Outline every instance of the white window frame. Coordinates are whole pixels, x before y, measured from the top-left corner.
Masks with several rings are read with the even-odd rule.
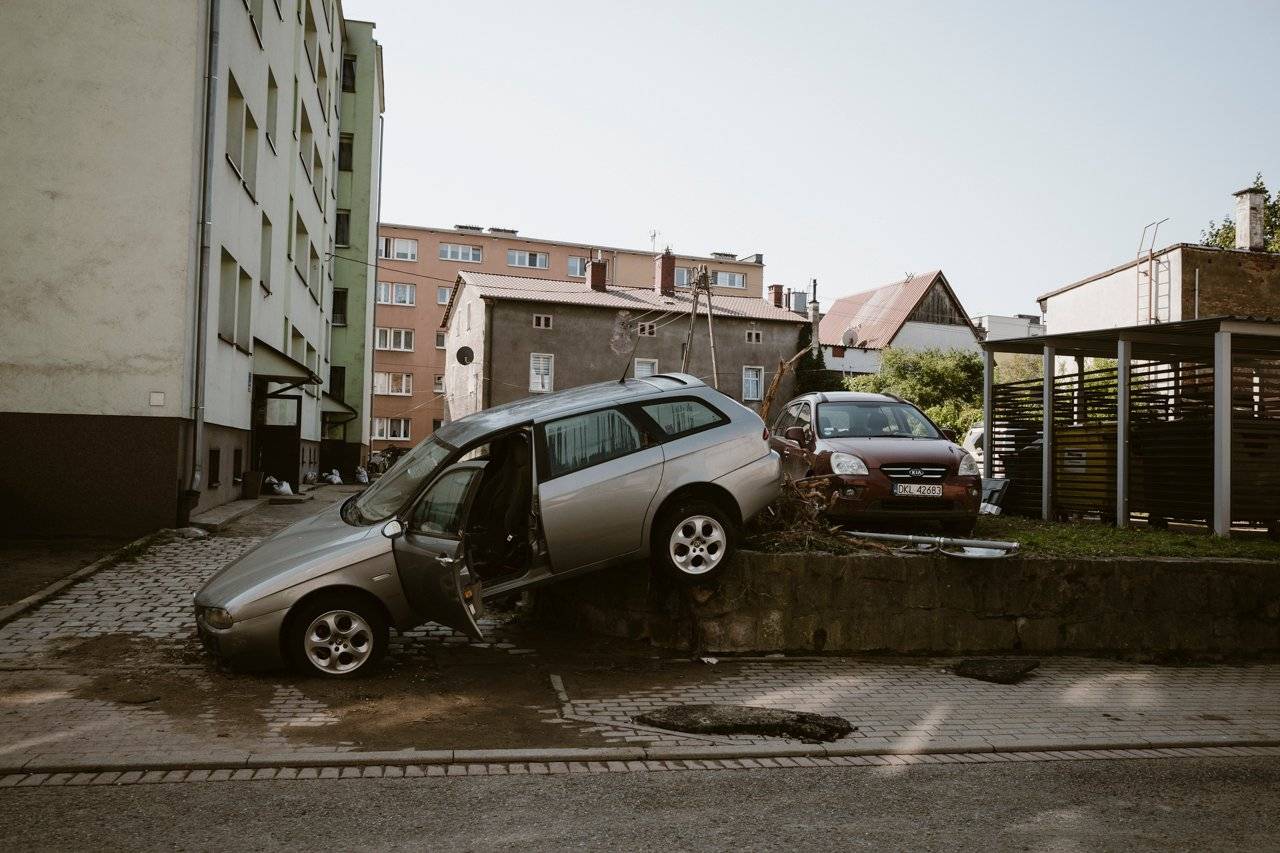
[[[553,328],[553,315],[549,314],[538,314],[536,313],[532,315],[532,328],[548,330]]]
[[[483,263],[483,248],[479,246],[463,244],[447,243],[439,243],[438,258],[442,260],[469,263]]]
[[[406,441],[411,440],[411,419],[405,418],[374,417],[374,438],[379,440],[396,441]],[[403,428],[403,434],[391,435],[391,425],[392,421]]]
[[[447,305],[452,294],[452,287],[441,285],[437,285],[437,298],[436,303],[439,305]]]
[[[529,392],[534,393],[549,393],[554,391],[555,358],[554,354],[542,353],[531,353],[529,364]],[[544,381],[541,374],[535,373],[535,364],[537,359],[546,359],[547,371]]]
[[[416,284],[400,282],[392,283],[392,304],[411,307],[416,305]],[[400,296],[402,290],[407,295],[407,299],[401,301]]]
[[[413,238],[407,238],[380,236],[378,242],[378,258],[403,261],[418,261],[417,245],[418,241]]]
[[[443,350],[446,349],[446,332],[437,330],[435,348],[439,350]]]
[[[507,249],[507,265],[511,267],[535,269],[549,269],[549,253],[523,250]],[[522,256],[524,262],[515,261]],[[532,257],[533,263],[528,262]]]
[[[674,274],[674,281],[676,287],[690,288],[693,278],[694,269],[690,267],[684,267],[676,266]]]
[[[586,269],[589,262],[588,258],[584,256],[573,256],[569,256],[566,268],[566,272],[569,277],[575,277],[582,278],[586,276]],[[574,272],[574,261],[580,262],[580,272]]]
[[[746,277],[745,273],[739,272],[720,270],[711,271],[711,282],[712,286],[732,289],[746,289]],[[740,283],[733,284],[722,282],[722,276],[731,278],[731,279]]]
[[[413,396],[413,374],[405,372],[395,372],[375,371],[374,376],[374,394],[385,396]],[[398,384],[400,390],[396,390]]]
[[[658,374],[658,359],[654,358],[635,358],[633,366],[633,376],[636,378],[644,378]],[[642,374],[640,370],[641,363],[652,366],[650,372]]]
[[[433,380],[433,393],[438,394],[443,394],[445,390],[445,379],[444,375],[436,374]]]
[[[763,394],[764,366],[758,366],[744,365],[742,369],[742,398],[744,402],[761,401]],[[755,396],[748,396],[748,371],[757,371]]]
[[[414,352],[414,329],[391,327],[375,327],[375,349],[382,351]]]
[[[756,329],[747,329],[745,333],[745,339],[747,344],[762,344],[762,330]]]
[[[649,337],[656,337],[656,322],[639,322],[637,325],[637,332],[638,336]]]

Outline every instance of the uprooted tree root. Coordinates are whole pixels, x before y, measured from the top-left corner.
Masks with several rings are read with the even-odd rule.
[[[880,544],[851,537],[824,516],[835,500],[827,475],[797,480],[785,478],[779,497],[747,525],[744,546],[751,550],[770,553],[819,552],[838,554],[885,552],[892,549]]]

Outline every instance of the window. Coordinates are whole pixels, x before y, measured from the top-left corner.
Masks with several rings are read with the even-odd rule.
[[[938,438],[939,434],[930,422],[913,406],[907,403],[845,402],[833,403],[820,403],[818,410],[818,429],[823,437],[868,437],[890,435],[932,438]]]
[[[748,329],[746,332],[746,343],[751,344],[758,344],[762,343],[762,330]]]
[[[374,418],[374,438],[386,440],[410,440],[410,418]]]
[[[658,359],[636,358],[634,364],[634,374],[635,378],[643,378],[652,376],[658,373]]]
[[[350,245],[350,210],[346,209],[340,209],[336,211],[335,228],[335,242],[337,246],[346,247]]]
[[[338,156],[338,170],[348,172],[353,170],[352,162],[354,138],[353,134],[345,133],[340,135],[339,139]]]
[[[569,256],[568,261],[567,274],[572,277],[585,277],[588,258],[584,257],[576,256]]]
[[[298,150],[299,157],[309,180],[313,180],[313,159],[312,155],[315,147],[313,129],[306,109],[302,109],[300,123],[300,142]]]
[[[331,314],[332,324],[336,326],[347,326],[348,290],[340,288],[334,288],[332,298],[332,305]]]
[[[345,390],[346,370],[345,366],[335,366],[330,367],[329,372],[328,393],[334,398],[338,400],[345,400]]]
[[[455,538],[459,535],[462,522],[462,514],[470,487],[478,471],[473,467],[448,472],[440,477],[431,487],[414,508],[409,527],[416,532],[429,535]]]
[[[532,324],[534,328],[543,329],[548,329],[552,328],[553,319],[552,315],[546,314],[533,314]]]
[[[233,451],[233,482],[238,483],[242,481],[243,465],[243,459],[244,453],[243,448],[235,448]]]
[[[218,338],[249,351],[251,334],[252,279],[247,272],[240,268],[233,256],[223,250],[221,256],[217,330]]]
[[[679,287],[690,287],[693,280],[694,272],[692,268],[684,267],[675,267],[675,285]]]
[[[380,350],[393,351],[414,351],[414,331],[410,329],[379,327],[375,331],[375,348]]]
[[[411,283],[395,283],[391,285],[391,304],[408,306],[412,306],[416,304],[416,285]]]
[[[374,373],[374,394],[378,395],[401,396],[411,396],[413,392],[412,373],[384,372],[379,371]]]
[[[266,138],[275,150],[277,135],[279,105],[279,94],[278,85],[272,71],[268,68],[267,95]]]
[[[413,261],[418,260],[416,239],[380,237],[378,243],[378,258]]]
[[[709,426],[725,422],[726,418],[705,404],[695,400],[675,400],[675,401],[645,404],[640,407],[658,426],[668,437],[677,437],[697,431]]]
[[[267,293],[271,293],[271,270],[273,258],[273,233],[272,224],[264,211],[261,216],[260,235],[260,284]]]
[[[220,457],[220,448],[210,448],[208,455],[208,485],[212,488],[220,485],[220,476],[221,472]]]
[[[319,295],[322,275],[322,261],[313,243],[309,247],[309,268],[308,283],[313,295]]]
[[[554,387],[554,355],[550,354],[532,353],[530,357],[530,367],[529,390],[533,392],[551,392]]]
[[[250,351],[252,334],[251,311],[253,296],[253,279],[242,267],[239,271],[236,306],[236,321],[235,344],[246,351]]]
[[[440,243],[438,253],[439,259],[476,263],[482,262],[483,258],[482,247],[478,246],[444,243]]]
[[[743,401],[759,401],[762,397],[763,367],[757,366],[743,366],[743,376],[742,397]]]
[[[444,286],[437,286],[437,304],[444,305],[448,304],[452,290],[450,287]]]
[[[543,428],[547,454],[549,478],[557,477],[614,459],[641,449],[640,433],[632,422],[615,409],[607,409],[550,422]]]
[[[745,279],[745,274],[738,272],[714,271],[712,274],[712,284],[717,287],[734,288],[740,289],[745,288],[746,284]]]
[[[249,13],[252,26],[260,41],[262,36],[263,8],[263,0],[248,0],[247,9]]]
[[[255,188],[258,140],[258,126],[248,108],[235,78],[229,75],[228,81],[227,104],[226,157],[235,169],[247,190],[252,194]]]
[[[638,335],[652,337],[656,336],[656,323],[652,322],[641,322],[637,324]]]
[[[443,423],[441,419],[432,419],[432,432],[439,430]]]
[[[512,249],[507,251],[507,266],[543,269],[549,268],[549,257],[548,253],[520,251]]]
[[[444,379],[444,375],[435,375],[433,382],[433,392],[439,394],[444,392],[445,388]]]
[[[435,346],[437,349],[444,350],[446,347],[446,333],[443,331],[438,331],[434,334],[436,335]]]
[[[341,70],[341,90],[344,92],[356,92],[356,80],[357,58],[353,55],[344,55],[342,59]]]

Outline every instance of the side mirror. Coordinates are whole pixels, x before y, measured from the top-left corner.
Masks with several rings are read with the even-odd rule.
[[[957,434],[954,429],[944,428],[941,431],[944,437],[948,440],[954,443],[957,442]]]
[[[782,436],[787,440],[795,442],[801,445],[806,444],[807,440],[806,432],[803,427],[794,426],[786,428]]]
[[[382,535],[387,538],[392,539],[396,538],[402,535],[404,531],[403,524],[397,519],[391,519],[384,524],[381,531]]]

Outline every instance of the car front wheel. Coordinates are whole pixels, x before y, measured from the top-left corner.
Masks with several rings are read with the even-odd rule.
[[[689,500],[680,503],[663,512],[654,528],[651,546],[655,566],[669,576],[686,583],[705,583],[714,579],[723,569],[736,543],[737,531],[731,520],[716,504],[701,500]]]
[[[306,602],[291,616],[285,639],[291,660],[301,672],[332,677],[351,677],[370,670],[385,652],[388,644],[388,627],[382,612],[373,602],[336,593],[319,596]]]

